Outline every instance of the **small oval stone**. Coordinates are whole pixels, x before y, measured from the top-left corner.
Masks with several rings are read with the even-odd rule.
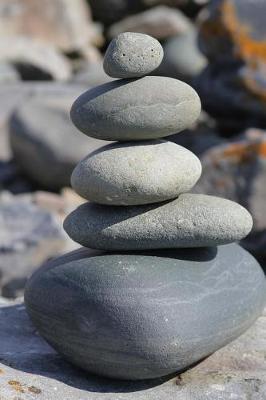
[[[150,73],[157,68],[158,68],[162,61],[163,57],[163,49],[158,40],[146,34],[129,32],[125,32],[120,34],[112,40],[107,49],[104,59],[103,66],[106,74],[114,78],[132,78],[141,77]]]
[[[115,205],[136,205],[154,203],[176,198],[181,193],[189,191],[195,184],[199,178],[201,173],[201,164],[199,159],[191,152],[183,147],[171,142],[159,141],[142,141],[138,142],[116,143],[112,145],[107,145],[92,153],[78,164],[72,173],[71,182],[73,188],[78,194],[91,201],[102,204]]]
[[[171,78],[151,76],[147,76],[136,80],[116,80],[99,86],[83,93],[74,103],[71,110],[71,117],[74,124],[78,129],[89,136],[105,140],[120,141],[154,139],[161,138],[181,131],[193,124],[199,116],[201,108],[200,100],[195,90],[184,82]]]
[[[212,196],[186,193],[181,195],[175,200],[158,204],[126,207],[105,206],[96,204],[85,203],[68,215],[64,222],[64,227],[69,236],[75,241],[86,247],[107,250],[137,250],[171,248],[200,247],[219,245],[229,243],[240,240],[248,234],[252,227],[252,218],[248,211],[237,203],[224,199]]]
[[[92,257],[88,250],[79,250],[69,255],[61,257],[48,263],[33,275],[26,286],[25,299],[27,310],[40,334],[58,351],[68,360],[92,373],[120,379],[145,379],[158,377],[181,371],[209,355],[240,335],[255,321],[262,311],[265,301],[266,286],[263,272],[255,259],[237,244],[203,249],[186,249],[162,252],[153,252],[141,254],[105,255]]]

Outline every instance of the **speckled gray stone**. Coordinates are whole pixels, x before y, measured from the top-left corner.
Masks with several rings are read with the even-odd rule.
[[[93,373],[120,379],[142,379],[159,377],[182,370],[207,356],[234,339],[245,331],[261,313],[265,302],[266,287],[264,274],[255,259],[238,245],[233,244],[216,248],[155,252],[151,255],[143,254],[105,255],[86,258],[86,250],[77,251],[72,257],[63,257],[45,266],[33,275],[26,288],[25,299],[28,312],[41,335],[58,351],[73,363]]]
[[[201,164],[199,159],[191,152],[183,147],[171,142],[159,141],[144,141],[139,142],[131,142],[109,145],[103,147],[90,154],[90,155],[79,163],[73,172],[71,180],[72,186],[77,193],[90,201],[102,204],[119,205],[136,205],[153,203],[175,198],[181,193],[189,191],[194,185],[199,178],[201,173]]]
[[[105,140],[123,141],[132,140],[154,139],[164,137],[178,132],[193,124],[200,114],[201,105],[199,97],[193,88],[183,82],[171,78],[151,76],[147,76],[136,80],[117,80],[102,85],[92,89],[82,94],[74,103],[71,110],[71,117],[73,122],[78,129],[89,136]]]
[[[157,68],[158,68],[162,61],[163,57],[163,49],[158,40],[146,34],[129,32],[125,32],[120,34],[112,40],[107,49],[104,59],[103,66],[106,74],[114,78],[132,78],[141,77],[150,73]]]
[[[133,250],[209,246],[225,244],[240,240],[248,234],[252,227],[252,218],[248,211],[237,203],[217,197],[197,194],[182,194],[173,201],[150,205],[122,207],[114,206],[106,206],[89,203],[85,203],[68,215],[64,222],[64,227],[69,236],[75,241],[86,247],[107,250]]]

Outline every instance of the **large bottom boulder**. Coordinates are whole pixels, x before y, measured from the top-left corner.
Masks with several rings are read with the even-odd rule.
[[[156,378],[186,369],[222,347],[243,333],[256,319],[262,312],[265,302],[266,287],[264,274],[255,259],[237,244],[201,249],[152,252],[96,255],[84,248],[47,264],[34,274],[26,286],[25,299],[28,312],[41,335],[60,353],[74,364],[90,372],[108,377],[134,380]]]

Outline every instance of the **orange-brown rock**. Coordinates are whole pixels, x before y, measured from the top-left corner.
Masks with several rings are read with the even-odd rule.
[[[265,22],[266,2],[259,0],[214,0],[206,10],[202,17],[202,21],[200,35],[200,43],[202,49],[211,61],[233,61],[242,63],[244,67],[238,77],[242,84],[245,88],[266,103],[266,27]]]
[[[236,141],[214,147],[206,152],[201,159],[202,163],[203,171],[202,175],[195,189],[196,192],[225,197],[238,202],[249,210],[253,217],[254,222],[253,233],[244,241],[251,251],[252,250],[259,254],[266,255],[266,205],[265,201],[266,195],[266,131],[255,129],[249,129]]]

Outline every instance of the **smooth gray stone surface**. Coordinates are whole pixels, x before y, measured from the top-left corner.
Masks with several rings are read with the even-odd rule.
[[[115,38],[110,43],[105,54],[103,66],[106,74],[114,78],[132,78],[141,77],[150,73],[157,68],[161,64],[163,57],[163,49],[158,40],[146,34],[130,32],[125,32],[120,34]]]
[[[266,361],[265,357],[266,345],[266,308],[263,314],[249,330],[239,338],[216,352],[194,367],[179,375],[175,375],[172,379],[164,379],[133,381],[125,381],[102,378],[84,372],[68,363],[39,336],[35,328],[30,321],[22,302],[8,302],[0,298],[0,390],[0,395],[3,400],[27,400],[31,399],[46,400],[136,400],[226,400],[230,398],[236,400],[265,400],[266,382]]]
[[[189,191],[195,184],[199,178],[201,173],[201,164],[199,159],[191,152],[183,147],[171,142],[159,141],[141,141],[107,145],[92,153],[78,164],[72,173],[71,182],[73,188],[78,194],[91,201],[96,203],[114,205],[136,205],[154,203],[175,198],[181,193]]]
[[[199,117],[201,106],[200,100],[193,88],[181,81],[164,77],[148,76],[134,80],[117,80],[97,87],[83,93],[74,103],[71,110],[71,117],[73,122],[79,130],[88,135],[99,139],[117,141],[152,139],[160,138],[172,134],[177,133],[190,126]]]
[[[75,241],[86,247],[107,250],[134,250],[189,247],[199,247],[219,245],[237,241],[246,236],[252,228],[252,218],[248,211],[238,204],[229,200],[211,196],[196,194],[182,194],[175,200],[158,204],[126,207],[106,206],[88,203],[83,204],[66,217],[64,224],[64,228],[70,237]]]
[[[80,250],[70,256],[58,259],[35,273],[28,283],[25,293],[25,302],[30,316],[41,335],[60,353],[73,363],[93,373],[114,378],[135,380],[156,378],[183,370],[217,350],[244,332],[262,312],[266,298],[266,286],[263,271],[253,257],[238,245],[231,245],[200,249],[128,254],[103,255],[86,258],[84,250]]]

